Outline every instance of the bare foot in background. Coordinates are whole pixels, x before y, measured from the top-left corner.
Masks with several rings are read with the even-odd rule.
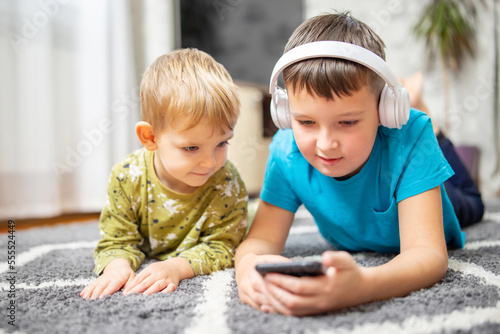
[[[423,72],[417,71],[410,77],[406,79],[399,78],[402,84],[408,91],[410,98],[410,107],[420,110],[424,112],[432,119],[431,115],[427,106],[423,100]],[[436,123],[432,121],[434,133],[437,135],[440,130]]]

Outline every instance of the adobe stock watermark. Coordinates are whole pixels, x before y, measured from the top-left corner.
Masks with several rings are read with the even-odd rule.
[[[402,13],[404,9],[408,12],[416,12],[421,6],[418,1],[391,0],[387,2],[387,6],[385,7],[370,13],[371,19],[366,20],[366,24],[372,28],[377,34],[380,34],[381,30],[387,27],[391,24],[393,19],[393,15],[397,15]]]
[[[40,8],[30,16],[21,18],[19,33],[13,32],[11,31],[7,32],[7,37],[11,45],[15,52],[20,53],[25,46],[34,38],[38,35],[39,31],[48,25],[53,18],[59,13],[62,5],[68,4],[71,0],[39,0],[38,4]]]
[[[72,172],[82,164],[85,158],[89,156],[93,151],[103,143],[106,136],[113,132],[116,128],[115,123],[117,118],[124,118],[132,112],[138,111],[140,107],[140,96],[139,94],[140,86],[136,86],[128,93],[121,94],[118,98],[114,100],[111,106],[111,110],[114,117],[115,121],[109,118],[103,118],[96,127],[89,130],[83,129],[81,132],[84,138],[79,141],[75,146],[66,145],[65,149],[66,153],[64,161],[53,161],[51,166],[59,181],[63,175]]]
[[[246,138],[240,142],[236,148],[236,152],[240,155],[243,156],[242,160],[246,162],[251,162],[256,159],[259,154],[266,153],[267,155],[268,144],[261,139],[257,135],[253,135]]]
[[[7,318],[7,322],[9,326],[16,327],[16,311],[17,307],[16,292],[17,270],[16,265],[16,222],[13,220],[9,220],[8,223],[7,246],[7,272],[6,281],[8,282],[7,299],[8,303],[6,308]]]
[[[429,137],[419,139],[418,144],[414,143],[410,155],[407,156],[404,164],[395,169],[387,169],[382,173],[381,184],[390,189],[394,182],[399,182],[402,173],[414,173],[418,170],[418,173],[429,170],[430,166],[432,166],[429,161],[430,158],[435,156],[433,152],[439,151],[439,144],[434,136]]]
[[[76,168],[82,164],[84,158],[88,156],[93,152],[94,148],[100,146],[104,140],[105,135],[111,133],[114,129],[114,124],[110,119],[104,118],[99,123],[98,127],[90,130],[82,130],[82,133],[85,139],[80,140],[75,147],[66,146],[65,149],[67,153],[63,164],[56,161],[52,162],[51,166],[60,181],[61,176],[67,173],[71,173]]]
[[[212,4],[221,22],[225,20],[225,15],[234,11],[236,7],[240,6],[243,2],[243,0],[212,0]]]
[[[237,144],[231,147],[232,151],[228,158],[239,171],[244,173],[242,175],[245,179],[245,171],[252,175],[259,175],[260,168],[265,168],[267,159],[269,143],[263,138],[257,134],[246,136],[241,140],[239,140]],[[252,185],[246,185],[250,187]]]
[[[449,120],[451,129],[457,126],[462,122],[462,120],[469,116],[469,114],[479,109],[482,102],[493,97],[495,93],[495,86],[494,82],[495,78],[495,73],[491,73],[488,77],[478,77],[478,85],[475,86],[474,90],[471,90],[471,93],[461,100],[461,103],[455,104],[450,108],[450,116]]]

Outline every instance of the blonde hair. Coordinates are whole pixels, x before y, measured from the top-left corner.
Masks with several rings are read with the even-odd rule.
[[[233,130],[239,115],[239,107],[240,103],[237,92],[237,88],[226,69],[205,52],[190,48],[176,50],[157,58],[144,73],[141,82],[141,118],[152,125],[155,133],[173,127],[180,127],[180,131],[189,129],[195,126],[204,118],[208,119],[214,128],[219,130],[228,129]]]
[[[285,68],[283,72],[283,79],[287,87],[292,90],[305,88],[309,94],[314,93],[320,97],[331,99],[335,96],[348,96],[362,88],[363,85],[368,85],[375,96],[379,97],[381,92],[385,85],[385,81],[373,71],[362,65],[348,60],[328,58],[315,58],[302,61]],[[343,13],[320,15],[309,19],[302,23],[293,33],[285,47],[285,53],[293,48],[306,43],[317,41],[342,41],[360,46],[373,52],[385,60],[384,43],[380,37],[369,27],[364,23],[352,17],[348,11]]]

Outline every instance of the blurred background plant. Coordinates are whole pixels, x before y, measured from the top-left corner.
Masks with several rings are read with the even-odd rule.
[[[477,42],[476,29],[478,17],[478,6],[488,7],[485,0],[430,0],[424,9],[413,29],[418,39],[424,39],[428,56],[428,66],[432,67],[437,59],[440,63],[443,78],[444,94],[444,117],[443,132],[448,135],[450,128],[450,73],[455,74],[459,73],[464,63],[468,57],[475,57],[477,49]],[[497,156],[500,156],[500,104],[499,97],[495,96],[494,109],[495,138],[494,143]],[[496,76],[494,82],[499,83],[498,75],[500,63],[498,45],[494,43],[496,58],[494,72]],[[493,8],[494,15],[495,39],[498,40],[498,20],[496,8]],[[498,158],[494,172],[497,175],[500,171],[500,158]]]
[[[485,0],[431,0],[424,8],[421,15],[414,28],[417,38],[425,40],[426,48],[428,55],[428,64],[431,68],[436,60],[440,61],[444,84],[445,97],[444,126],[443,130],[446,134],[449,130],[450,96],[450,70],[455,74],[459,72],[464,62],[468,56],[474,57],[477,43],[475,26],[477,18],[477,7],[480,5],[486,6]]]

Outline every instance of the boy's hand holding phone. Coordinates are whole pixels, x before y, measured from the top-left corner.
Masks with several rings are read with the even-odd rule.
[[[290,260],[282,256],[276,255],[262,255],[248,254],[240,260],[240,262],[236,271],[236,281],[237,281],[239,297],[244,303],[248,304],[257,309],[261,309],[264,311],[270,311],[270,305],[267,297],[266,296],[267,293],[263,277],[255,269],[257,263],[283,263],[290,262]]]
[[[266,299],[269,304],[260,308],[269,312],[278,312],[287,315],[303,316],[304,315],[321,313],[324,309],[333,310],[358,304],[363,302],[367,295],[364,287],[368,285],[362,282],[366,279],[363,268],[357,265],[353,257],[349,253],[328,251],[323,254],[322,260],[327,269],[324,275],[312,277],[296,277],[289,275],[277,275],[270,273],[265,275],[263,279],[266,292]]]

